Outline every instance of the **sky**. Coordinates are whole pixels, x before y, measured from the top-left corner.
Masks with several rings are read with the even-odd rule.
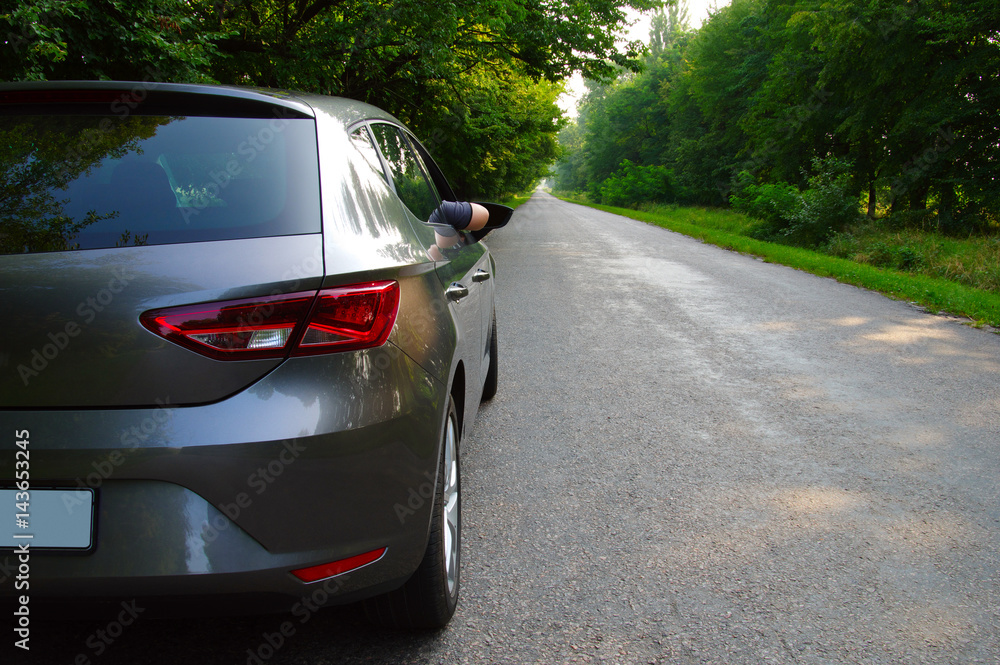
[[[582,77],[577,73],[568,83],[568,92],[560,97],[558,101],[559,105],[570,117],[576,117],[576,105],[578,101],[586,91]],[[698,28],[707,17],[711,7],[721,7],[729,4],[729,0],[687,0],[689,21],[693,28]],[[648,43],[651,15],[630,11],[630,14],[635,22],[628,31],[627,40],[640,40]]]

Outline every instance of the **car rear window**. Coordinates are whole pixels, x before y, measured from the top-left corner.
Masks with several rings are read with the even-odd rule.
[[[306,118],[263,118],[142,115],[111,119],[103,115],[4,115],[0,120],[0,253],[9,254],[162,244],[314,233],[321,230],[318,160],[314,120]]]

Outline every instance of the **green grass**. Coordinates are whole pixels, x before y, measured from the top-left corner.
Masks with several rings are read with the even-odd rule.
[[[934,231],[911,228],[888,230],[876,222],[868,222],[856,226],[847,233],[836,235],[829,244],[827,251],[832,255],[880,267],[894,268],[931,277],[938,277],[972,287],[1000,294],[1000,237],[953,238]]]
[[[528,201],[531,197],[531,193],[520,195],[515,195],[503,201],[498,202],[514,209],[515,209],[524,203]]]
[[[854,248],[848,247],[838,250],[850,258],[754,239],[743,235],[757,226],[758,222],[742,214],[726,210],[665,206],[643,211],[594,204],[575,198],[563,199],[659,226],[731,250],[760,257],[766,261],[781,264],[846,283],[880,292],[891,297],[916,303],[933,312],[969,318],[976,325],[1000,326],[1000,293],[962,283],[957,275],[949,274],[947,266],[952,265],[952,273],[967,273],[968,269],[955,270],[954,266],[961,263],[955,256],[975,255],[983,266],[982,271],[996,270],[1000,246],[993,238],[967,242],[975,247],[961,245],[962,241],[946,241],[942,238],[923,238],[925,243],[936,243],[942,260],[930,269],[941,274],[920,274],[887,267],[881,267],[864,262],[860,243]],[[900,255],[905,262],[910,254],[904,252]],[[836,239],[830,251],[837,251]],[[839,241],[848,243],[844,235]],[[892,247],[883,240],[885,246]]]

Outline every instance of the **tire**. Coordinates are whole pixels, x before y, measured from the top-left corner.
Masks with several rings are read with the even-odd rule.
[[[365,601],[364,607],[368,620],[383,627],[439,629],[447,625],[456,610],[460,586],[461,542],[461,510],[458,418],[453,399],[449,398],[448,413],[444,435],[428,543],[422,561],[412,576],[401,588]]]
[[[490,356],[490,365],[485,380],[481,401],[487,401],[493,398],[497,394],[498,386],[498,353],[497,330],[496,315],[494,310],[489,350]]]

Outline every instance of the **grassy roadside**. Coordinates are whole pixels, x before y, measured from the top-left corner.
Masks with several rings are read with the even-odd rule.
[[[531,192],[523,195],[515,195],[503,201],[500,201],[501,204],[515,209],[524,203],[528,201],[531,197]]]
[[[715,211],[696,208],[681,208],[650,212],[600,205],[569,198],[562,199],[568,201],[659,226],[731,250],[760,257],[765,261],[784,265],[860,287],[880,292],[891,297],[915,303],[934,313],[944,313],[970,319],[973,325],[1000,328],[1000,295],[947,280],[891,269],[877,267],[804,249],[753,239],[739,233],[749,226],[744,216],[730,211]]]

